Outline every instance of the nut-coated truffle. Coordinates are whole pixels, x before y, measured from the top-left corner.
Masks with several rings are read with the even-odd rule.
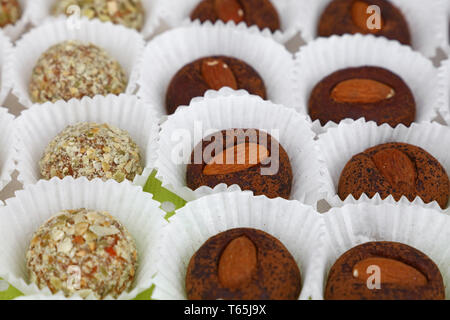
[[[83,122],[67,127],[52,140],[46,148],[44,154],[39,163],[43,179],[50,179],[54,177],[64,178],[66,176],[71,176],[75,178],[81,177],[85,177],[89,179],[99,178],[103,180],[112,179],[121,182],[125,179],[132,181],[136,175],[141,174],[143,170],[141,160],[140,149],[127,132],[113,126],[106,124],[100,124],[89,122]]]
[[[137,266],[138,256],[134,239],[121,223],[106,212],[83,209],[77,210],[66,210],[58,213],[42,225],[33,235],[26,255],[27,267],[30,279],[34,283],[41,289],[48,287],[53,294],[61,291],[68,297],[77,294],[84,298],[92,294],[97,298],[102,299],[109,295],[116,298],[123,292],[129,289],[134,279]]]
[[[74,41],[70,40],[54,45],[41,55],[32,72],[29,88],[31,99],[34,103],[54,102],[59,100],[63,100],[67,101],[73,98],[80,99],[85,96],[92,97],[96,95],[119,94],[125,92],[128,81],[125,72],[119,63],[115,60],[104,50],[92,44],[85,44],[78,41]]]
[[[19,2],[16,0],[1,0],[0,3],[0,27],[4,27],[11,24],[12,25],[14,24],[21,18],[22,14],[22,9]]]
[[[70,8],[73,6],[78,6],[81,16],[86,17],[90,19],[97,18],[104,22],[110,22],[139,30],[143,27],[145,16],[143,5],[141,0],[57,0],[52,8],[52,13],[55,15],[65,14],[69,16],[77,13]]]

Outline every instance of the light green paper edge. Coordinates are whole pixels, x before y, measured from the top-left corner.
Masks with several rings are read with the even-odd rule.
[[[184,206],[187,202],[183,199],[173,193],[162,187],[162,182],[156,178],[156,170],[154,170],[148,179],[143,189],[144,191],[153,194],[153,199],[161,203],[166,202],[172,202],[175,206],[177,210]],[[6,291],[0,292],[0,300],[11,300],[23,296],[23,293],[18,290],[10,285]],[[133,300],[152,300],[151,297],[154,289],[154,285],[150,288],[142,292],[136,296]],[[167,213],[165,217],[166,221],[175,214],[175,211]]]

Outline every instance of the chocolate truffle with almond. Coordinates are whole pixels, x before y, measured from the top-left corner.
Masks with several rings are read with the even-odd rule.
[[[381,241],[379,242],[370,242],[354,247],[343,254],[335,263],[329,273],[325,293],[325,300],[445,300],[445,288],[442,276],[437,266],[428,256],[416,249],[402,243]]]
[[[202,0],[191,14],[191,19],[194,20],[199,19],[201,22],[210,21],[214,23],[218,20],[221,20],[225,22],[232,21],[236,23],[244,22],[249,26],[255,25],[262,30],[267,28],[274,32],[280,28],[280,22],[278,12],[269,0]]]
[[[301,288],[301,278],[300,271],[294,259],[285,246],[276,238],[262,231],[248,228],[238,228],[229,230],[212,237],[205,242],[191,258],[186,275],[186,288],[187,298],[191,300],[214,300],[218,299],[229,300],[293,300],[298,299]]]
[[[446,172],[438,160],[420,147],[404,143],[386,143],[368,149],[352,157],[343,170],[340,177],[338,189],[338,195],[343,201],[351,194],[355,199],[359,199],[363,193],[371,198],[378,193],[383,199],[391,195],[398,201],[403,195],[412,201],[418,196],[426,203],[437,201],[441,208],[446,208],[449,198],[449,180]]]
[[[264,195],[270,198],[280,197],[288,199],[291,193],[293,176],[290,161],[286,152],[279,142],[267,133],[256,129],[230,129],[217,132],[204,138],[194,149],[191,155],[191,162],[187,167],[186,176],[187,186],[193,190],[197,189],[202,186],[214,187],[222,183],[228,186],[237,185],[243,190],[251,190],[256,195]]]
[[[347,118],[354,119],[364,118],[368,121],[374,121],[379,125],[386,123],[393,127],[402,124],[409,126],[415,120],[416,110],[416,105],[414,97],[409,87],[399,76],[390,71],[379,67],[365,66],[339,70],[322,79],[312,90],[309,100],[309,113],[312,120],[319,120],[323,126],[330,121],[337,123]]]
[[[78,293],[83,299],[92,294],[97,298],[102,299],[110,295],[115,298],[131,287],[136,273],[138,258],[135,241],[122,224],[106,212],[83,209],[61,211],[44,223],[33,235],[26,255],[27,267],[31,282],[35,283],[40,289],[47,287],[52,293],[63,292],[66,298]]]
[[[199,59],[186,65],[177,72],[170,82],[166,95],[166,107],[168,114],[173,114],[180,105],[187,106],[193,98],[203,96],[207,90],[218,90],[224,87],[229,87],[234,90],[243,89],[247,91],[251,94],[257,95],[266,100],[266,90],[264,82],[260,75],[249,65],[245,62],[236,58],[221,56],[213,56]]]
[[[355,33],[370,34],[377,36],[383,36],[392,40],[397,40],[401,43],[407,45],[411,45],[411,38],[408,24],[400,10],[389,1],[383,0],[332,0],[321,15],[318,28],[318,36],[323,37],[328,37],[332,35],[355,34]]]

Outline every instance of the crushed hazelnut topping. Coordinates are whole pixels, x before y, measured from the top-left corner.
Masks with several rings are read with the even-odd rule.
[[[21,6],[17,0],[1,0],[0,3],[0,27],[3,27],[9,24],[14,24],[21,18],[22,12]]]
[[[80,7],[81,15],[89,18],[90,19],[97,18],[105,22],[111,22],[117,24],[121,24],[127,27],[141,30],[144,24],[145,14],[141,0],[58,0],[54,5],[51,12],[55,15],[64,14],[68,15],[67,9],[71,6],[76,5]]]
[[[34,103],[54,102],[59,100],[63,100],[67,101],[73,98],[80,99],[85,96],[92,97],[96,95],[119,94],[124,92],[128,81],[125,72],[117,61],[110,57],[106,51],[92,44],[84,44],[78,41],[65,41],[65,42],[55,45],[42,54],[33,70],[29,87],[30,94],[31,98]]]
[[[54,177],[64,178],[66,176],[71,176],[75,178],[81,177],[85,177],[91,180],[95,178],[99,178],[104,180],[113,179],[121,183],[126,179],[133,181],[136,175],[142,174],[143,168],[141,162],[140,149],[127,132],[113,126],[106,124],[99,124],[88,122],[84,122],[71,126],[67,127],[51,141],[45,150],[44,154],[39,163],[43,179],[50,179]]]
[[[102,299],[109,295],[117,297],[124,291],[129,289],[133,281],[137,266],[137,253],[134,240],[125,228],[107,212],[90,211],[85,209],[63,211],[54,216],[41,226],[33,236],[26,258],[30,279],[41,289],[47,286],[53,294],[61,290],[68,297],[76,293],[80,294],[84,298],[93,293],[97,298]],[[95,238],[88,237],[88,229],[102,229],[115,230],[104,233]],[[77,230],[86,230],[77,236],[70,234],[73,228]],[[89,217],[90,212],[96,214]]]

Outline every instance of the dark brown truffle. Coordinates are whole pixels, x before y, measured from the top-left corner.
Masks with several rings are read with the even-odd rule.
[[[243,61],[235,58],[222,56],[213,56],[199,59],[186,65],[180,70],[176,74],[172,79],[169,85],[166,95],[166,107],[168,114],[174,113],[177,108],[182,105],[188,106],[192,98],[203,96],[208,89],[218,90],[223,87],[229,87],[233,89],[243,89],[247,91],[251,94],[257,95],[266,100],[266,90],[263,79],[260,76],[252,67]]]
[[[323,37],[328,37],[332,35],[355,34],[355,33],[370,34],[378,36],[383,36],[392,40],[398,40],[401,44],[411,45],[411,38],[408,25],[400,10],[393,5],[389,1],[383,0],[371,0],[367,2],[358,0],[333,0],[325,9],[320,18],[318,29],[318,36]],[[376,27],[372,28],[374,12],[367,13],[367,9],[369,5],[377,5],[380,9],[381,18],[379,19],[380,25]]]
[[[234,300],[291,300],[298,299],[301,288],[301,278],[300,271],[293,257],[282,243],[272,236],[262,231],[248,228],[239,228],[223,232],[207,240],[194,255],[191,259],[186,273],[186,290],[188,299],[195,300],[211,300],[215,299]]]
[[[421,148],[405,143],[387,143],[370,148],[352,157],[343,170],[339,181],[338,192],[339,197],[344,201],[351,193],[357,200],[364,192],[371,198],[378,192],[383,200],[391,194],[397,202],[404,194],[411,202],[418,196],[426,203],[437,201],[442,208],[446,208],[449,196],[449,180],[446,172],[438,160]]]
[[[203,139],[194,149],[191,156],[191,163],[187,167],[186,179],[188,187],[194,190],[202,186],[208,186],[212,188],[219,184],[224,183],[229,186],[236,184],[243,190],[251,190],[256,195],[265,195],[270,198],[282,197],[286,199],[290,196],[293,178],[291,165],[287,153],[279,143],[271,136],[256,129],[231,129],[215,133]]]
[[[393,127],[403,123],[407,127],[415,120],[416,108],[414,97],[410,89],[400,77],[384,68],[367,66],[363,67],[349,68],[337,71],[326,77],[317,84],[311,93],[309,101],[309,114],[313,120],[319,120],[323,126],[330,121],[337,123],[344,119],[349,118],[356,120],[363,117],[368,121],[374,121],[379,125],[386,123]]]
[[[244,21],[249,26],[256,25],[262,30],[267,28],[274,32],[280,28],[279,16],[277,11],[269,0],[202,0],[191,14],[191,19],[194,20],[199,19],[202,23],[206,21],[210,21],[214,23],[218,20],[221,20],[225,22],[232,21],[238,23]]]
[[[436,264],[428,257],[416,249],[404,244],[393,242],[369,242],[353,248],[342,255],[336,262],[330,270],[325,291],[325,300],[441,300],[445,299],[445,289],[442,276]],[[377,274],[379,282],[377,286]]]

